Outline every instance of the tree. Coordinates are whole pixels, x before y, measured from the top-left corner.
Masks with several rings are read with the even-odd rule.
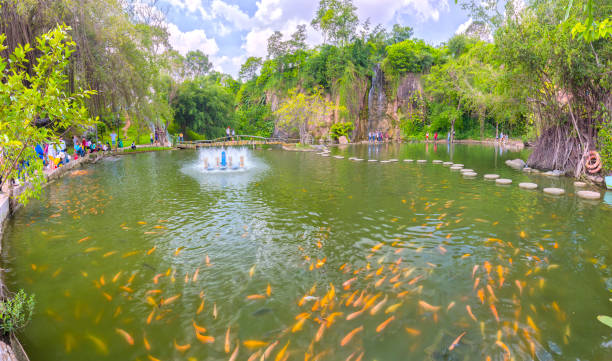
[[[323,119],[339,108],[335,106],[333,102],[326,101],[323,96],[320,88],[313,89],[310,94],[300,92],[295,88],[290,90],[288,96],[280,105],[278,110],[274,113],[278,119],[278,126],[292,132],[299,131],[300,141],[302,144],[306,143],[309,132],[309,127],[317,124]]]
[[[249,57],[244,64],[243,63],[239,72],[239,78],[243,81],[249,81],[256,77],[262,65],[262,59],[258,57]]]
[[[297,30],[292,34],[290,39],[288,42],[288,48],[287,46],[289,52],[293,53],[300,50],[307,50],[306,38],[307,40],[306,27],[305,23],[297,26]]]
[[[402,42],[411,38],[413,34],[413,28],[409,26],[402,26],[398,24],[394,24],[389,38],[388,43],[390,45]]]
[[[318,9],[314,18],[311,23],[314,28],[322,32],[324,37],[324,41],[329,40],[338,45],[346,45],[354,35],[359,24],[359,19],[356,13],[357,8],[354,5],[352,0],[320,0]]]
[[[228,126],[233,126],[234,116],[234,110],[233,106],[234,100],[232,94],[219,82],[221,78],[216,79],[212,78],[199,78],[194,80],[184,82],[180,87],[176,98],[173,103],[174,117],[176,122],[182,129],[184,133],[187,133],[187,128],[204,135],[209,138],[221,137],[224,133],[224,128]]]
[[[0,189],[8,180],[20,178],[27,180],[31,184],[19,197],[19,201],[26,204],[29,199],[40,195],[45,178],[43,172],[43,163],[34,150],[34,145],[47,143],[56,144],[60,141],[58,134],[70,128],[86,126],[92,124],[83,102],[94,92],[81,90],[73,93],[68,92],[69,80],[66,70],[70,64],[76,44],[69,35],[70,27],[59,26],[51,31],[36,38],[36,50],[39,54],[32,65],[32,74],[27,73],[28,55],[35,52],[29,43],[17,46],[8,59],[0,58],[0,146],[3,152]],[[6,50],[4,34],[0,34],[0,52]]]
[[[276,59],[283,56],[287,53],[287,43],[283,41],[283,35],[280,31],[276,31],[267,39],[267,47],[268,59]]]
[[[203,76],[207,75],[209,73],[213,66],[209,60],[208,56],[199,50],[194,51],[190,51],[186,54],[184,64],[186,74],[193,79]]]

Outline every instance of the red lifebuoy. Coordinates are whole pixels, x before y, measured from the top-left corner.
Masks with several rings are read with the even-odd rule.
[[[602,166],[602,164],[600,156],[596,151],[590,151],[588,156],[585,162],[585,166],[587,169],[589,173],[593,174],[597,173],[601,170]]]

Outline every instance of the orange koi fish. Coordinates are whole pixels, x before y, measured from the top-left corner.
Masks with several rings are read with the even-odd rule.
[[[262,356],[262,360],[266,360],[269,359],[270,356],[275,347],[279,344],[279,342],[278,340],[268,346],[265,350]]]
[[[319,342],[321,339],[323,335],[324,331],[326,327],[326,322],[322,322],[315,336],[315,342]]]
[[[492,268],[491,264],[487,261],[484,262],[484,267],[488,275],[490,276],[490,272]]]
[[[361,310],[354,312],[350,314],[346,317],[346,320],[349,321],[361,315],[364,311],[364,309],[361,309]]]
[[[379,287],[385,280],[387,276],[384,276],[384,277],[378,280],[375,284],[375,288]]]
[[[388,297],[389,296],[385,295],[384,299],[380,301],[370,310],[370,314],[373,315],[374,315],[386,304]]]
[[[420,275],[414,278],[410,281],[408,283],[409,285],[413,285],[417,282],[422,278],[422,275]]]
[[[247,340],[243,342],[243,344],[245,347],[253,349],[254,348],[259,348],[267,346],[270,343],[266,342],[257,340]]]
[[[180,247],[178,247],[174,253],[174,256],[178,256],[178,254],[186,247],[182,246]]]
[[[424,301],[421,300],[418,302],[420,307],[424,309],[425,311],[436,312],[440,309],[440,306],[433,306],[428,303]]]
[[[127,332],[124,330],[117,328],[116,327],[115,331],[124,338],[127,343],[131,346],[135,345],[134,344],[134,341],[132,336]]]
[[[402,305],[403,305],[403,302],[401,302],[390,306],[385,310],[385,314],[393,313],[394,312]]]
[[[455,302],[453,301],[451,301],[447,307],[447,311],[448,311],[455,306]]]
[[[161,302],[162,305],[167,305],[173,302],[179,298],[182,295],[178,294],[177,295],[170,297],[167,299],[163,299]]]
[[[291,331],[294,333],[302,330],[303,326],[305,322],[309,317],[303,317],[305,318],[301,318],[299,321],[298,320],[294,326],[293,326]]]
[[[522,295],[522,290],[523,290],[521,282],[519,280],[515,280],[515,283],[517,287],[519,290],[519,294]]]
[[[205,257],[205,261],[208,268],[209,267],[212,265],[210,261],[210,259],[208,255],[206,255]]]
[[[192,320],[192,325],[194,328],[196,333],[206,333],[206,328],[199,326],[195,323],[195,320]]]
[[[154,246],[146,252],[147,255],[151,255],[156,249],[156,246]]]
[[[192,280],[192,282],[196,282],[198,278],[199,271],[200,267],[199,269],[198,267],[194,273]]]
[[[183,353],[188,350],[191,346],[190,344],[182,345],[177,344],[176,339],[174,339],[174,346],[178,351]]]
[[[475,280],[473,287],[473,291],[474,290],[478,287],[480,280],[480,279],[478,276]]]
[[[105,292],[103,292],[103,296],[109,301],[112,301],[112,296]]]
[[[196,338],[201,342],[206,344],[213,343],[214,343],[215,339],[214,337],[210,336],[201,335],[200,333],[196,332]]]
[[[461,339],[466,333],[467,332],[463,332],[463,333],[459,335],[449,347],[448,350],[451,351],[456,347],[458,346]]]
[[[213,306],[213,318],[216,319],[217,317],[217,310],[216,303],[214,303]]]
[[[493,291],[492,287],[488,284],[486,287],[493,300],[493,302],[497,300],[497,299]]]
[[[150,324],[153,319],[155,313],[155,309],[153,309],[147,318],[147,324]]]
[[[153,278],[153,280],[154,284],[158,284],[158,281],[160,277],[161,277],[165,275],[161,273],[156,275]]]
[[[156,358],[151,355],[147,355],[148,359],[151,361],[160,361],[160,360]]]
[[[482,304],[484,304],[485,298],[485,294],[483,289],[481,287],[478,291],[478,296],[481,301]]]
[[[133,289],[130,288],[126,286],[120,286],[119,288],[124,291],[129,293],[133,293],[134,292]]]
[[[266,296],[259,294],[251,294],[253,295],[249,295],[245,298],[248,300],[266,299]]]
[[[344,346],[348,344],[356,334],[362,331],[363,331],[364,327],[363,326],[359,326],[361,327],[356,328],[348,333],[341,341],[341,346]]]
[[[479,267],[479,265],[474,265],[472,272],[472,278],[474,278],[475,274],[477,271]]]
[[[196,312],[197,316],[198,315],[203,311],[205,302],[206,301],[202,300]]]
[[[395,319],[395,316],[392,316],[388,318],[388,319],[384,321],[380,324],[378,326],[376,329],[376,332],[380,332],[384,330],[389,323]]]
[[[343,288],[346,290],[350,289],[352,283],[357,280],[357,277],[354,277],[346,281],[342,284]]]
[[[266,289],[266,293],[267,297],[270,297],[271,295],[272,290],[270,285],[269,282]]]
[[[224,349],[225,353],[229,353],[230,351],[230,328],[229,326],[226,332],[225,338],[225,342]]]
[[[498,340],[494,343],[501,348],[509,355],[510,355],[510,351],[509,349],[502,341]]]
[[[466,305],[466,309],[471,318],[476,322],[477,322],[477,319],[472,312],[471,307],[468,305]]]
[[[327,317],[327,327],[329,327],[334,323],[334,319],[339,316],[341,316],[344,314],[341,312],[335,312],[331,314]]]
[[[490,308],[497,322],[501,322],[500,321],[496,308],[494,304],[492,304],[491,303]]]
[[[92,238],[90,236],[86,236],[88,237],[85,237],[77,241],[79,242],[76,243],[81,243],[86,241]]]
[[[237,359],[239,348],[239,343],[237,343],[237,345],[233,352],[232,353],[230,357],[229,361],[235,361]]]
[[[146,337],[147,336],[143,336],[143,342],[146,350],[149,351],[151,350],[151,347]]]
[[[406,327],[405,329],[407,333],[408,333],[413,336],[417,336],[421,334],[421,331],[413,328]]]
[[[123,271],[120,271],[113,277],[112,282],[114,283],[118,280],[122,272]]]

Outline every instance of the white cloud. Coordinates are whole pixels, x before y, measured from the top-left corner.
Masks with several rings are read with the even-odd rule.
[[[229,35],[231,32],[232,34],[232,29],[229,28],[222,23],[221,22],[218,22],[214,23],[214,29],[216,34],[222,37]]]
[[[254,29],[249,32],[246,36],[242,47],[246,52],[247,57],[253,56],[265,58],[267,54],[267,39],[275,32],[269,28],[263,29]]]
[[[213,0],[211,7],[212,13],[215,18],[220,17],[236,27],[238,29],[245,30],[251,28],[251,18],[245,13],[240,9],[238,5],[232,5],[228,4],[223,1],[219,0]]]
[[[465,22],[459,25],[459,26],[455,32],[455,34],[462,34],[466,32],[466,31],[470,26],[473,22],[473,21],[472,17]]]
[[[198,29],[186,32],[182,32],[175,24],[169,22],[168,26],[169,38],[170,43],[175,50],[184,55],[191,50],[200,50],[209,56],[217,54],[219,52],[219,48],[214,38],[208,38],[204,30]]]
[[[202,0],[167,0],[171,5],[179,8],[183,10],[187,10],[190,13],[199,13],[203,19],[210,19],[211,17],[209,13],[203,8]]]
[[[283,10],[280,4],[280,0],[263,0],[256,3],[258,9],[255,14],[255,18],[259,21],[263,23],[279,20],[283,14]]]

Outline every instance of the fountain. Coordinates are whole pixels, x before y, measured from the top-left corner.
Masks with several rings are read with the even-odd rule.
[[[203,170],[207,172],[226,171],[243,171],[248,169],[247,162],[247,152],[246,148],[213,148],[209,149],[202,149],[199,154],[199,163]]]

